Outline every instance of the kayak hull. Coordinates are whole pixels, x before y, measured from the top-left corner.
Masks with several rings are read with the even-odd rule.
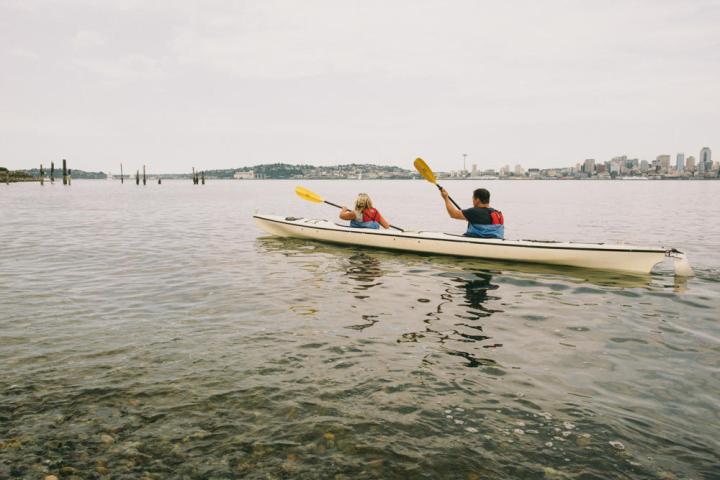
[[[616,245],[471,238],[459,235],[436,232],[379,230],[351,228],[323,220],[255,214],[254,218],[258,227],[268,233],[276,236],[301,238],[335,243],[422,253],[557,265],[645,274],[650,273],[653,267],[668,256],[668,250],[658,247],[635,247]]]

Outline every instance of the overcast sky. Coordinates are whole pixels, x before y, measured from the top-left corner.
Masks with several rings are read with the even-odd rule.
[[[121,161],[128,172],[146,163],[151,171],[167,172],[236,167],[275,162],[320,164],[371,163],[409,167],[418,155],[438,170],[460,169],[463,152],[482,169],[518,164],[528,167],[573,165],[586,158],[605,160],[620,153],[652,160],[658,153],[696,155],[707,145],[720,157],[720,1],[342,1],[122,1],[70,0],[56,1],[0,0],[0,165],[24,169],[66,157],[73,168],[118,172]]]

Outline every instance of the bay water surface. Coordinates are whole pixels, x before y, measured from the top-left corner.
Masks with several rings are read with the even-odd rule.
[[[210,181],[203,186],[175,180],[143,187],[115,181],[74,181],[72,185],[0,184],[0,478],[215,478],[448,478],[629,479],[720,478],[720,181],[625,181],[450,181],[445,185],[459,204],[469,206],[473,188],[490,188],[493,205],[504,212],[507,238],[607,242],[674,247],[687,252],[697,277],[676,279],[670,262],[643,276],[394,252],[271,237],[254,227],[253,212],[337,219],[337,209],[296,198],[293,181]],[[462,233],[464,224],[448,218],[436,189],[425,181],[307,181],[302,184],[333,202],[351,206],[357,192],[368,193],[389,222],[407,228]]]

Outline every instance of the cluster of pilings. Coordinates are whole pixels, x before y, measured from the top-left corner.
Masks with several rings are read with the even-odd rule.
[[[67,163],[66,159],[62,159],[62,177],[63,185],[71,185],[72,178],[72,174],[71,169],[67,169]],[[51,162],[49,177],[51,183],[54,183],[55,179],[55,167],[54,162]],[[43,164],[40,164],[39,175],[40,185],[44,185],[45,173]]]
[[[67,168],[67,163],[66,159],[62,159],[62,177],[63,185],[71,185],[71,170]],[[205,171],[196,171],[193,166],[192,173],[192,180],[194,185],[205,184]],[[147,183],[146,165],[143,165],[142,170],[142,176],[140,173],[140,169],[136,170],[135,178],[135,182],[139,187],[141,180],[144,187]],[[44,183],[46,172],[43,164],[40,164],[39,177],[41,186],[45,184]],[[49,179],[52,184],[55,180],[55,167],[54,162],[51,162],[49,174]],[[123,164],[120,164],[120,180],[122,185],[124,182],[124,175]],[[157,181],[158,184],[162,184],[162,179],[158,176]],[[6,182],[9,182],[9,171],[6,174]]]
[[[142,176],[140,173],[140,169],[136,170],[135,181],[136,185],[139,185],[141,180],[144,187],[147,183],[147,178],[146,167],[147,166],[143,165],[142,170]],[[120,164],[120,176],[121,184],[125,183],[124,182],[124,175],[123,164]],[[157,183],[159,184],[163,183],[161,177],[157,177]]]
[[[205,184],[205,175],[204,171],[196,171],[193,166],[191,179],[192,177],[193,184]],[[147,184],[146,166],[144,165],[142,169],[142,175],[140,174],[140,170],[136,170],[135,181],[136,185],[139,185],[141,180],[143,185]],[[120,178],[122,184],[124,181],[123,164],[120,164]],[[158,185],[162,184],[162,179],[158,176],[157,181]]]
[[[204,185],[205,183],[205,176],[204,171],[196,171],[194,167],[193,166],[192,172],[192,176],[193,184],[197,185],[200,184]]]
[[[142,172],[142,182],[143,186],[145,186],[147,182],[146,169],[146,167],[147,166],[143,165]],[[139,170],[138,171],[137,169],[135,178],[136,182],[136,186],[140,184],[140,179],[141,179]]]

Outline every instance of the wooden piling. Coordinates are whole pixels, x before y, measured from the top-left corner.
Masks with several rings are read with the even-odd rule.
[[[196,184],[196,176],[195,169],[196,168],[192,167],[192,180],[193,184]]]
[[[40,185],[43,186],[44,184],[44,171],[43,166],[44,165],[40,164],[39,176],[40,180]]]
[[[63,159],[62,162],[63,164],[62,169],[63,181],[63,185],[67,185],[67,168],[66,159]]]
[[[54,183],[54,173],[55,169],[54,166],[54,162],[51,162],[50,179],[51,183]]]
[[[143,186],[147,185],[146,184],[146,167],[147,166],[143,165],[143,177],[142,175]]]
[[[123,167],[122,162],[120,165],[120,169],[121,183],[122,185],[124,182]]]
[[[201,173],[201,179],[202,185],[205,185],[205,175],[203,170]]]
[[[68,182],[68,186],[72,185],[71,184],[71,169],[68,169],[68,178],[67,176]]]
[[[140,178],[139,175],[139,170],[137,170],[136,173],[136,178],[135,176],[136,184],[137,185],[139,185]]]
[[[161,177],[158,177],[158,184],[159,186],[162,182]]]

